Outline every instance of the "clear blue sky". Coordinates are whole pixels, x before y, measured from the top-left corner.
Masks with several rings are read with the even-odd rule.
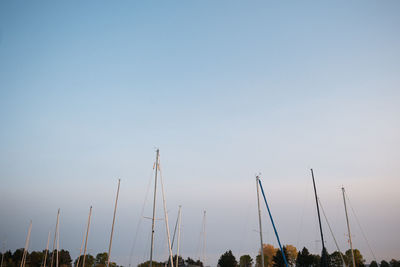
[[[127,265],[153,164],[156,146],[160,148],[171,224],[175,221],[178,204],[183,206],[182,254],[186,257],[198,257],[202,210],[207,209],[207,264],[214,266],[223,252],[231,248],[236,256],[248,253],[254,256],[258,249],[257,221],[254,174],[261,172],[283,243],[308,248],[314,253],[320,252],[309,168],[315,169],[319,192],[342,249],[347,250],[346,231],[340,187],[344,185],[378,259],[400,259],[400,214],[400,115],[400,3],[396,1],[305,1],[300,2],[236,1],[3,1],[0,6],[0,241],[6,240],[7,250],[23,247],[29,220],[33,220],[31,248],[36,250],[45,248],[47,232],[54,227],[57,208],[61,208],[61,246],[77,256],[89,206],[93,205],[93,226],[88,242],[92,255],[107,249],[117,178],[121,178],[121,194],[112,259],[123,265]],[[132,264],[148,258],[150,223],[143,220]],[[157,223],[156,261],[166,258],[164,226],[161,221]],[[354,242],[369,263],[372,258],[353,216]],[[276,245],[269,223],[264,215],[265,242]],[[328,252],[334,252],[334,245],[325,224]],[[151,215],[150,196],[145,203],[145,215]]]

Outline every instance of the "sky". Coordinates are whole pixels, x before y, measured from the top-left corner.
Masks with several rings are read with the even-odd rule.
[[[182,205],[181,253],[185,257],[202,258],[202,213],[206,209],[206,265],[216,266],[220,255],[230,249],[238,259],[243,254],[257,255],[259,240],[255,175],[260,174],[282,243],[308,248],[313,253],[320,253],[321,247],[310,170],[314,169],[319,197],[342,251],[349,249],[341,186],[345,187],[351,206],[349,213],[353,243],[367,261],[400,259],[400,195],[400,74],[400,3],[396,1],[107,1],[2,1],[0,5],[0,239],[3,249],[14,250],[24,246],[30,219],[33,223],[30,250],[43,250],[46,245],[48,230],[54,231],[57,209],[61,208],[60,225],[60,247],[69,250],[74,258],[78,255],[90,205],[93,211],[87,250],[92,254],[107,251],[118,178],[121,184],[111,259],[120,265],[133,266],[149,258],[151,221],[143,217],[151,217],[154,180],[153,169],[156,148],[160,149],[160,159],[171,233],[177,217],[178,206]],[[154,260],[165,260],[168,255],[160,184],[158,184]],[[265,208],[261,206],[264,242],[278,246]],[[328,252],[337,250],[323,218],[323,226]]]

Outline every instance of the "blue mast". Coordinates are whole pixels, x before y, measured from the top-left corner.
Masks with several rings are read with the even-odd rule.
[[[282,248],[280,241],[279,236],[276,229],[271,213],[267,202],[265,194],[263,189],[262,184],[260,179],[258,179],[259,184],[261,189],[262,194],[267,208],[272,225],[278,242],[280,248],[285,264],[286,267],[289,267],[287,262],[286,257]]]

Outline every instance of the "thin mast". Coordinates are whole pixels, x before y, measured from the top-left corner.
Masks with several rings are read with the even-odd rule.
[[[43,266],[44,267],[46,267],[47,253],[48,253],[49,243],[50,239],[51,231],[49,230],[47,242],[45,253],[44,257]]]
[[[90,228],[90,222],[92,210],[92,206],[90,206],[90,211],[89,211],[87,227],[85,241],[84,254],[83,256],[82,267],[86,266],[85,265],[86,254],[87,246],[88,236]],[[77,267],[79,267],[78,265]]]
[[[206,242],[206,212],[204,209],[203,225],[203,250],[202,254],[203,258],[203,266],[205,266],[206,256],[205,258]]]
[[[344,187],[342,187],[342,191],[344,203],[346,219],[348,231],[350,245],[352,256],[353,267],[356,267],[355,262],[354,254],[353,249],[351,237],[350,227],[348,217],[346,202],[345,197],[345,191]]]
[[[60,266],[59,265],[59,240],[60,236],[59,229],[59,219],[58,217],[57,237],[57,243],[56,258],[56,267]]]
[[[320,215],[318,199],[317,194],[315,182],[314,176],[313,169],[311,169],[311,172],[314,189],[316,204],[318,216],[319,225],[321,237],[322,245],[321,264],[323,266],[327,266],[326,255],[326,250],[325,248],[323,235],[321,222]]]
[[[82,253],[82,251],[84,243],[85,238],[85,234],[84,232],[82,239],[82,241],[80,249],[79,256],[77,260],[76,266],[74,267],[79,267],[80,260]]]
[[[180,240],[180,235],[181,219],[181,206],[179,206],[178,217],[179,222],[178,223],[178,232],[177,243],[177,247],[176,262],[175,267],[179,267],[179,256]]]
[[[118,186],[116,198],[115,203],[113,218],[111,234],[110,236],[109,249],[108,254],[107,267],[109,267],[110,262],[110,258],[112,243],[113,234],[115,221],[117,206],[118,199],[120,186],[120,180],[122,179],[119,179],[118,182]]]
[[[259,184],[267,209],[272,225],[277,239],[278,244],[280,248],[284,262],[286,267],[288,267],[288,265],[284,251],[281,245],[281,244],[278,233],[273,220],[271,212],[268,205],[264,191],[262,186],[261,181],[262,180],[258,179]]]
[[[264,267],[264,259],[263,246],[262,231],[261,214],[260,206],[259,189],[259,176],[256,176],[256,179],[257,195],[258,213],[259,221],[260,241],[261,249],[260,248],[261,254],[261,267]]]
[[[159,149],[157,149],[156,152],[155,172],[155,181],[154,190],[153,209],[152,224],[151,243],[150,254],[150,258],[149,267],[152,267],[153,249],[154,247],[154,235],[155,217],[155,210],[156,198],[157,180],[158,169],[159,157]]]
[[[167,236],[167,243],[169,251],[170,257],[171,267],[174,267],[172,251],[171,246],[170,233],[169,229],[168,216],[166,204],[164,189],[162,176],[161,169],[160,170],[160,179],[162,192],[163,204],[164,211],[165,221]]]
[[[178,227],[179,215],[179,211],[178,214],[176,222],[174,229],[173,237],[172,238],[171,249],[173,249],[174,242],[177,228]]]
[[[30,221],[30,225],[29,226],[27,235],[24,249],[23,256],[21,262],[20,267],[24,267],[25,266],[26,256],[28,250],[30,238],[31,231],[32,225],[32,221]]]
[[[55,233],[54,235],[53,248],[51,260],[51,265],[49,266],[53,267],[54,257],[55,250],[56,248],[57,232],[59,221],[59,219],[60,209],[58,209],[56,224]]]

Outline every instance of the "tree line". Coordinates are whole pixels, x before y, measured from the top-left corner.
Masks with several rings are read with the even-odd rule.
[[[58,263],[59,267],[101,267],[106,267],[108,256],[108,252],[98,253],[95,258],[93,255],[87,254],[85,258],[85,262],[84,266],[83,265],[83,255],[77,258],[73,261],[70,255],[69,251],[62,249],[58,251]],[[42,251],[32,251],[31,253],[27,252],[26,256],[25,267],[56,267],[56,250],[47,252],[44,250]],[[4,254],[0,253],[0,257],[3,261],[2,266],[5,267],[20,267],[23,254],[24,250],[25,249],[21,248],[14,251],[13,253],[9,250],[3,253]],[[110,262],[110,267],[123,267],[118,265],[114,262]],[[47,254],[46,260],[46,264],[44,264],[45,254]]]
[[[282,248],[285,255],[288,265],[294,267],[317,267],[321,266],[321,256],[317,255],[311,254],[305,246],[300,252],[293,245],[287,245]],[[220,256],[218,263],[218,267],[252,267],[253,265],[256,267],[261,267],[261,253],[259,252],[254,262],[250,255],[241,255],[238,262],[230,249]],[[264,267],[286,267],[284,261],[281,250],[269,244],[263,244],[264,263]],[[329,267],[343,267],[343,260],[346,266],[353,266],[353,262],[350,248],[343,254],[338,251],[336,251],[329,255],[325,249],[324,253],[327,259]],[[389,262],[383,260],[378,264],[376,261],[372,261],[369,265],[369,267],[400,267],[400,260],[393,259]],[[354,249],[355,267],[365,267],[366,265],[365,260],[358,249]]]

